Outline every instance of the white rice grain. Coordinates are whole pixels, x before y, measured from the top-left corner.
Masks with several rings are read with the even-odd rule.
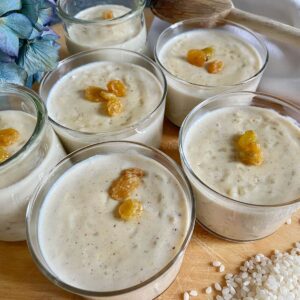
[[[248,300],[262,300],[269,299],[292,300],[300,300],[300,242],[297,242],[291,251],[282,253],[278,250],[274,250],[274,254],[270,257],[267,257],[262,254],[258,254],[254,256],[249,260],[244,262],[240,268],[240,272],[236,274],[226,274],[224,277],[226,281],[226,285],[222,287],[219,283],[215,283],[214,287],[219,293],[215,299],[218,300],[235,300],[239,299]]]

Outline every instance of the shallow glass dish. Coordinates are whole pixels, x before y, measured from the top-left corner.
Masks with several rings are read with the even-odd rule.
[[[146,52],[146,28],[143,11],[145,6],[145,0],[127,0],[123,1],[119,0],[108,1],[100,0],[91,0],[87,1],[77,0],[59,0],[57,4],[57,10],[59,16],[63,22],[66,42],[68,50],[72,54],[88,50],[109,47],[121,48],[139,52]],[[107,7],[107,10],[111,10],[120,9],[120,5],[125,11],[110,19],[101,19],[102,10],[101,7]]]
[[[91,63],[103,61],[121,63],[128,63],[139,66],[153,74],[161,85],[162,91],[162,96],[158,104],[146,115],[141,117],[141,119],[135,123],[128,126],[124,126],[122,129],[93,133],[77,131],[66,127],[58,123],[54,120],[49,111],[49,119],[66,149],[70,152],[85,146],[96,143],[113,140],[128,140],[143,143],[149,146],[157,147],[158,148],[161,142],[167,85],[166,80],[163,73],[157,65],[151,60],[145,56],[131,51],[120,49],[97,49],[76,54],[60,62],[56,69],[46,75],[43,79],[41,83],[39,92],[47,107],[49,93],[58,80],[77,68]]]
[[[205,19],[201,18],[194,18],[173,24],[162,32],[157,41],[155,49],[155,59],[165,74],[168,82],[168,91],[166,109],[166,115],[171,122],[178,126],[180,126],[187,115],[197,104],[206,99],[225,91],[255,91],[261,79],[263,73],[267,65],[268,59],[268,51],[262,39],[250,30],[242,26],[226,20],[221,20],[212,24]],[[165,44],[182,34],[190,33],[201,30],[209,31],[211,30],[223,33],[229,33],[240,40],[252,46],[256,51],[261,61],[261,67],[254,75],[240,82],[230,85],[202,85],[186,81],[173,74],[167,69],[162,61],[162,55]]]
[[[156,297],[166,290],[175,279],[180,268],[186,248],[193,232],[195,217],[195,213],[194,202],[190,186],[185,176],[177,164],[166,155],[159,151],[134,142],[116,142],[106,142],[89,146],[74,152],[69,155],[54,168],[44,180],[36,194],[35,199],[31,201],[27,211],[27,237],[29,249],[35,262],[46,277],[55,284],[68,291],[88,298],[97,299],[129,299],[133,300],[148,299],[152,299]],[[185,197],[182,201],[186,201],[187,212],[185,221],[186,225],[185,235],[181,237],[181,241],[172,259],[150,278],[136,285],[119,290],[102,291],[84,290],[68,284],[61,279],[60,274],[55,273],[49,266],[42,252],[39,235],[40,221],[40,217],[43,205],[47,198],[49,192],[52,187],[57,187],[57,185],[65,174],[70,174],[70,169],[83,162],[100,155],[113,154],[129,154],[134,156],[133,152],[140,156],[150,160],[166,169],[179,185]],[[102,251],[100,247],[96,252],[106,257],[108,249]],[[138,253],[143,253],[143,247],[138,247]],[[147,251],[152,251],[150,247]],[[74,222],[73,217],[70,221]],[[161,213],[167,213],[166,210]],[[160,231],[164,231],[163,227]]]
[[[297,127],[300,127],[300,112],[299,108],[285,101],[269,95],[251,92],[235,92],[233,93],[224,93],[208,99],[195,107],[185,120],[180,131],[180,155],[183,169],[189,180],[193,188],[196,204],[196,217],[198,222],[209,231],[222,238],[233,241],[242,242],[260,239],[272,234],[283,224],[288,220],[291,216],[300,206],[300,199],[291,199],[280,204],[269,205],[264,205],[242,202],[223,195],[207,185],[195,174],[187,156],[187,137],[190,129],[205,115],[218,109],[232,107],[236,108],[249,107],[256,107],[270,109],[291,120],[295,123]]]

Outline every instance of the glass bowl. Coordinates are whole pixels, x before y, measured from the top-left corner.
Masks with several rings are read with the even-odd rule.
[[[34,191],[44,174],[49,172],[51,168],[66,155],[61,145],[47,120],[47,112],[43,102],[33,91],[21,86],[7,83],[0,84],[0,95],[1,129],[5,129],[5,117],[7,113],[11,114],[6,118],[13,118],[16,123],[15,128],[21,133],[26,133],[26,128],[32,127],[32,132],[28,132],[29,138],[25,144],[15,153],[6,160],[0,164],[0,240],[11,241],[16,241],[25,240],[25,214],[28,202],[33,197]]]
[[[106,131],[95,133],[82,132],[68,128],[56,122],[52,117],[49,110],[49,119],[66,149],[70,152],[88,145],[100,142],[112,140],[129,140],[143,143],[149,146],[159,147],[161,142],[163,122],[165,107],[165,101],[167,85],[164,75],[158,66],[151,60],[145,56],[131,51],[120,49],[110,49],[108,48],[88,51],[76,54],[60,62],[56,69],[46,75],[43,79],[40,86],[40,96],[47,105],[49,93],[57,81],[71,71],[81,66],[95,62],[104,61],[124,63],[128,63],[140,66],[154,75],[161,85],[162,91],[162,97],[158,104],[146,115],[141,117],[141,119],[135,123],[118,130]]]
[[[72,54],[88,50],[109,47],[122,48],[139,52],[146,52],[146,28],[143,11],[145,6],[145,0],[115,0],[111,1],[97,0],[90,0],[86,1],[76,0],[59,0],[57,4],[58,14],[63,22],[66,42],[68,50]],[[119,10],[118,15],[109,20],[101,19],[102,8],[103,6],[110,10]]]
[[[189,161],[186,150],[187,144],[187,137],[190,129],[205,115],[218,109],[231,107],[235,108],[250,107],[258,107],[272,110],[289,119],[299,127],[300,121],[300,112],[299,108],[282,100],[269,95],[251,92],[235,92],[233,93],[224,93],[206,100],[195,107],[185,120],[180,131],[180,155],[183,168],[192,186],[196,202],[196,214],[197,220],[204,228],[220,237],[228,240],[241,242],[254,240],[263,238],[275,232],[300,206],[300,199],[291,199],[288,202],[262,205],[258,204],[242,202],[223,195],[207,185],[196,175]]]
[[[173,24],[162,32],[157,41],[155,49],[155,59],[165,74],[168,82],[168,89],[166,111],[166,115],[171,122],[178,126],[180,126],[187,115],[197,104],[206,99],[225,91],[255,91],[260,81],[268,61],[268,51],[263,41],[250,30],[242,26],[226,20],[220,20],[214,23],[209,23],[206,19],[200,18],[194,18]],[[229,33],[240,40],[252,46],[256,51],[261,61],[261,66],[258,72],[249,78],[231,85],[202,85],[186,81],[171,73],[164,65],[162,61],[164,47],[168,42],[182,34],[199,31]]]
[[[116,142],[105,142],[89,146],[74,152],[69,155],[56,166],[48,175],[44,180],[36,194],[35,199],[31,201],[28,207],[26,219],[27,223],[27,239],[30,252],[35,262],[44,275],[52,282],[62,288],[70,292],[86,297],[94,299],[129,299],[133,300],[148,299],[152,299],[156,297],[166,290],[176,277],[182,262],[185,250],[191,237],[193,230],[195,217],[194,202],[190,186],[185,176],[177,164],[166,155],[158,150],[144,146],[144,145],[131,142],[114,141]],[[186,227],[185,232],[172,259],[165,265],[153,276],[134,286],[129,286],[119,290],[89,290],[76,287],[65,282],[61,279],[60,275],[54,272],[49,266],[49,258],[46,260],[41,249],[39,234],[41,209],[50,190],[53,186],[57,187],[63,176],[72,172],[71,168],[83,162],[90,162],[90,159],[100,155],[105,155],[107,154],[124,154],[134,158],[137,155],[152,161],[157,165],[165,168],[182,190],[187,206],[187,213],[185,216]],[[99,247],[98,254],[105,257],[110,248],[102,250]],[[140,257],[140,253],[143,253],[143,243],[140,243],[136,255]],[[75,222],[73,217],[68,221]],[[164,214],[168,212],[167,210],[160,212]],[[151,247],[146,249],[151,252]],[[78,211],[74,217],[78,216]],[[160,232],[164,232],[163,227]],[[99,215],[96,210],[95,214]],[[92,243],[95,245],[96,241]]]

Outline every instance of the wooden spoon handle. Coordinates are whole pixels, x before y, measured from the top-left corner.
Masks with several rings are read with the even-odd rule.
[[[234,8],[232,9],[225,19],[227,19],[237,23],[241,24],[254,30],[259,33],[278,41],[285,43],[294,45],[300,47],[300,30],[292,26],[284,24],[266,17],[261,16],[250,13]]]

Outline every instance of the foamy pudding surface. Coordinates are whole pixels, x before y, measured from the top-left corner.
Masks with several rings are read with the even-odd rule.
[[[181,247],[187,232],[190,218],[184,193],[174,176],[165,168],[153,160],[133,152],[125,154],[118,154],[98,155],[81,162],[70,169],[53,185],[47,195],[40,212],[38,233],[41,250],[46,261],[50,268],[62,281],[78,288],[95,291],[112,291],[130,287],[145,281],[165,267],[175,256]],[[136,167],[146,171],[141,184],[135,192],[132,198],[137,198],[143,203],[144,212],[139,218],[128,221],[121,220],[115,213],[120,202],[110,198],[107,192],[112,182],[119,176],[121,171],[132,167]]]
[[[83,132],[89,132],[93,133],[114,131],[124,129],[124,127],[132,125],[145,118],[157,107],[162,99],[163,92],[160,84],[156,77],[147,70],[137,65],[127,63],[97,62],[85,65],[74,70],[62,77],[53,87],[49,95],[47,102],[47,106],[50,117],[59,124],[71,129]],[[98,103],[94,103],[89,101],[84,98],[84,90],[89,86],[98,86],[106,89],[107,82],[118,79],[123,81],[127,88],[127,95],[121,98],[124,107],[124,111],[118,115],[113,117],[108,116],[105,110],[105,106]]]
[[[241,82],[254,76],[262,68],[262,62],[260,57],[255,48],[233,34],[228,32],[211,29],[208,30],[203,29],[199,30],[195,30],[185,33],[180,34],[166,43],[158,55],[163,66],[172,74],[180,79],[196,84],[212,86],[231,85]],[[204,67],[200,68],[189,63],[186,59],[187,52],[192,49],[202,49],[208,47],[212,47],[216,50],[213,59],[222,60],[225,66],[222,71],[216,74],[209,74]]]
[[[285,203],[298,199],[300,195],[300,172],[299,168],[300,162],[300,129],[293,120],[282,116],[273,110],[253,107],[245,108],[226,108],[218,109],[202,116],[188,131],[184,148],[188,162],[198,178],[214,190],[224,195],[243,202],[266,205]],[[247,130],[254,130],[263,151],[264,161],[260,166],[253,166],[245,165],[237,159],[234,144],[234,138]]]

